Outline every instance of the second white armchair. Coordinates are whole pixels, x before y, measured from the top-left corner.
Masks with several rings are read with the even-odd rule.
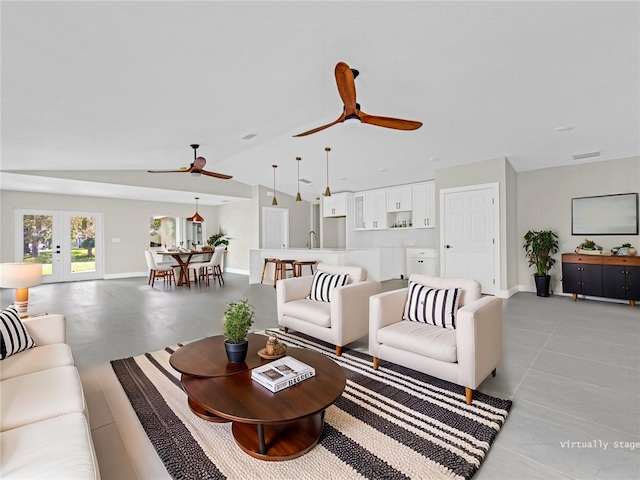
[[[286,330],[291,329],[335,345],[336,356],[340,355],[343,346],[367,335],[369,326],[369,297],[381,292],[380,282],[367,280],[367,271],[360,267],[324,264],[320,263],[314,276],[307,276],[278,280],[276,285],[278,324]],[[317,278],[318,272],[333,275],[348,275],[345,285],[332,288],[330,302],[314,300],[306,297],[311,293],[313,281]],[[318,289],[318,299],[325,294]]]

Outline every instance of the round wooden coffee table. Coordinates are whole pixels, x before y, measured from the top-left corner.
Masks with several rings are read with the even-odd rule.
[[[331,359],[321,354],[308,350],[288,347],[286,354],[314,367],[316,375],[275,394],[251,379],[251,369],[268,362],[257,355],[258,350],[264,347],[267,337],[250,333],[248,355],[245,364],[231,364],[227,362],[222,337],[210,337],[181,347],[171,356],[170,364],[183,375],[181,379],[191,410],[200,417],[213,422],[231,421],[234,439],[241,449],[253,457],[265,460],[288,460],[302,455],[314,447],[320,439],[324,424],[324,411],[340,397],[347,382],[343,369]]]

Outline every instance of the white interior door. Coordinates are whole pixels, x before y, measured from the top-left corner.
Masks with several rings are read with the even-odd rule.
[[[267,249],[277,249],[288,248],[289,244],[289,232],[288,209],[263,207],[262,214],[262,248]]]
[[[15,229],[15,260],[19,262],[38,263],[42,265],[44,283],[96,279],[101,279],[103,275],[102,217],[100,213],[51,210],[38,210],[16,209],[14,221]]]
[[[499,269],[497,263],[499,256],[498,184],[489,184],[441,190],[440,198],[442,226],[441,231],[441,269],[445,277],[474,279],[482,285],[482,293],[495,294],[498,282]]]

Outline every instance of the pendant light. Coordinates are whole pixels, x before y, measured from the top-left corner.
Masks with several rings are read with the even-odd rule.
[[[327,179],[327,185],[324,196],[329,197],[327,196],[331,196],[331,192],[329,186],[329,151],[331,151],[331,147],[325,147],[326,155],[326,159]]]
[[[272,165],[273,169],[273,196],[272,205],[278,205],[276,197],[276,193],[275,174],[277,166],[277,165],[274,164]]]
[[[298,190],[295,201],[297,202],[302,201],[300,191],[299,193],[300,174],[299,169],[300,171],[300,165],[301,157],[296,157],[297,165],[297,186]]]
[[[200,223],[204,222],[204,218],[198,214],[198,203],[199,197],[195,197],[196,203],[196,212],[192,217],[188,217],[187,220],[192,222],[195,223]]]

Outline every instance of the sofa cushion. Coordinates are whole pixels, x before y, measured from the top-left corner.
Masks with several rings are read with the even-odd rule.
[[[408,321],[404,320],[382,328],[377,333],[377,338],[378,342],[391,347],[414,353],[437,360],[454,363],[457,362],[457,354],[456,331],[452,329],[447,329],[423,323]]]
[[[59,343],[57,344],[43,345],[15,354],[10,357],[0,361],[0,380],[3,380],[52,368],[63,366],[73,365],[74,362],[70,346],[67,344]]]
[[[314,274],[310,292],[306,298],[312,300],[324,302],[330,302],[332,291],[335,287],[344,286],[347,282],[349,275],[347,274],[331,274],[317,270]]]
[[[99,478],[96,463],[95,454],[87,422],[83,414],[73,413],[27,425],[0,434],[0,479],[35,479],[39,478],[84,480]]]
[[[287,302],[281,305],[281,312],[284,317],[290,317],[303,320],[316,325],[327,328],[331,326],[331,304],[326,302],[320,302],[308,299],[294,300],[296,301]]]
[[[17,353],[33,347],[35,343],[29,334],[20,318],[15,306],[11,305],[0,312],[0,360]]]
[[[459,289],[437,289],[417,283],[409,282],[409,289],[403,319],[418,322],[424,323],[445,328],[451,328],[455,329],[456,325],[455,320],[458,307],[459,295]]]
[[[84,413],[85,409],[84,397],[80,379],[76,368],[72,366],[63,366],[13,378],[2,381],[0,385],[0,431],[5,431],[39,421],[74,412]]]

